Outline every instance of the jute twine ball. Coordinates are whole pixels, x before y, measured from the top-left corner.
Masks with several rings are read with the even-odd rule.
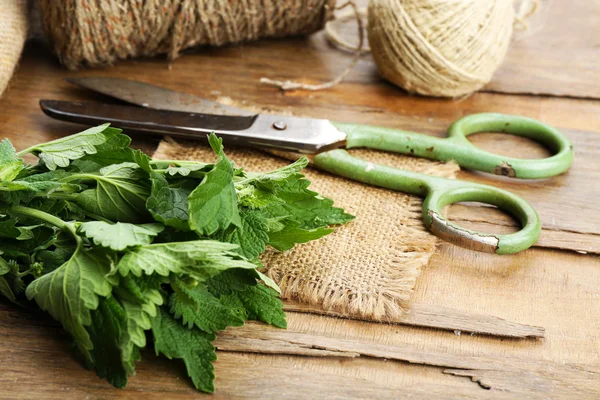
[[[386,79],[410,92],[433,96],[456,97],[474,92],[488,83],[507,52],[512,33],[514,17],[513,0],[371,0],[368,9],[368,36],[372,54],[382,76]]]

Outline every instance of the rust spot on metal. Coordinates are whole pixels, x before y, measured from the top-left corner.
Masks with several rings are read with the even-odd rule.
[[[502,162],[502,163],[494,168],[493,171],[494,174],[499,175],[510,177],[516,177],[516,173],[513,167],[509,164],[505,162]]]
[[[477,251],[492,253],[496,253],[499,245],[499,238],[493,235],[480,234],[476,232],[472,232],[468,230],[452,224],[446,220],[433,210],[429,210],[428,213],[431,218],[430,230],[436,235],[442,239],[459,246]]]
[[[434,150],[434,146],[433,146],[426,148],[426,150],[430,152]]]

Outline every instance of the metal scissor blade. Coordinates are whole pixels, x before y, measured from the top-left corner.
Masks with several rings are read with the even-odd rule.
[[[105,77],[80,77],[78,78],[66,78],[67,81],[74,84],[111,97],[139,106],[163,110],[182,111],[216,115],[245,116],[252,116],[256,114],[247,110],[221,104],[186,93],[174,91],[142,82],[125,79]]]
[[[346,135],[338,130],[327,120],[262,114],[250,116],[231,116],[161,110],[139,107],[87,102],[77,102],[50,100],[40,100],[40,106],[44,112],[51,117],[61,120],[85,124],[98,124],[109,122],[116,127],[142,131],[160,135],[165,134],[185,139],[202,140],[212,132],[223,138],[225,142],[261,147],[267,147],[310,154],[339,147],[345,144]]]

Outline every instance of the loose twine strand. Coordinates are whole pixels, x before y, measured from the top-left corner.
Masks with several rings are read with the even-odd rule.
[[[260,83],[277,87],[283,91],[304,90],[313,91],[317,91],[333,87],[342,82],[345,77],[353,70],[361,56],[371,52],[369,45],[364,43],[364,27],[363,18],[367,17],[367,12],[366,8],[358,8],[354,1],[349,1],[334,9],[341,10],[351,7],[351,9],[338,14],[333,21],[328,21],[325,26],[325,35],[327,40],[336,47],[343,50],[352,51],[354,55],[352,60],[348,67],[330,81],[320,84],[308,84],[291,80],[280,81],[264,77],[260,78]],[[515,14],[513,26],[517,29],[522,30],[528,30],[528,19],[540,9],[540,0],[514,0],[518,5],[518,9]],[[336,26],[354,18],[358,26],[358,30],[359,44],[355,45],[342,38],[336,29]]]
[[[274,86],[279,88],[284,91],[297,90],[299,89],[311,91],[317,91],[330,88],[340,83],[354,68],[363,53],[364,37],[364,30],[363,23],[360,12],[354,1],[349,1],[334,9],[336,10],[341,10],[347,7],[351,7],[358,25],[358,31],[359,41],[358,45],[355,49],[355,53],[351,62],[345,70],[344,70],[333,79],[327,82],[320,84],[308,84],[300,82],[288,80],[284,81],[271,79],[266,77],[260,78],[260,83]],[[342,47],[353,47],[346,45],[346,46],[342,45]],[[342,43],[341,39],[338,43]]]

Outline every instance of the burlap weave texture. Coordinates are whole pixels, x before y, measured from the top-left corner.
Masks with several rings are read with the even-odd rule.
[[[335,233],[313,242],[297,246],[292,250],[281,253],[270,249],[262,257],[266,273],[280,285],[283,297],[340,312],[346,315],[375,320],[393,320],[401,317],[405,306],[410,297],[421,268],[426,265],[434,251],[437,239],[425,229],[422,222],[421,201],[418,197],[366,185],[308,168],[304,171],[311,183],[311,188],[324,196],[332,198],[337,206],[342,207],[356,216],[355,220],[336,229]],[[441,163],[395,154],[365,150],[353,150],[351,154],[370,161],[403,169],[450,178],[455,176],[459,166],[453,163]],[[286,165],[288,161],[254,150],[226,147],[226,153],[236,164],[249,171],[267,171]],[[155,154],[154,158],[214,161],[215,157],[206,145],[194,143],[162,141]]]
[[[4,92],[13,73],[16,67],[22,51],[27,35],[27,0],[0,0],[0,96]]]

